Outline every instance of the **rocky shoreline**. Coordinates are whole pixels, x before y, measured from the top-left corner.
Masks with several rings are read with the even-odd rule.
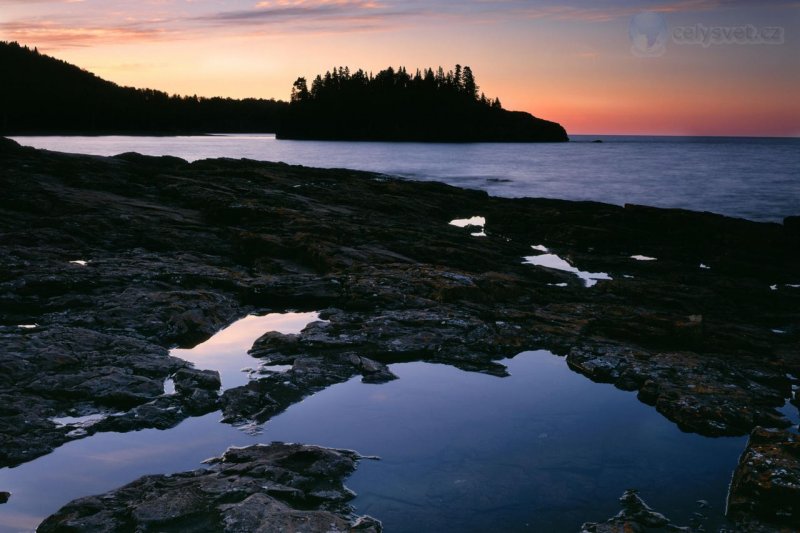
[[[341,483],[342,478],[354,471],[360,456],[354,452],[293,444],[274,443],[270,445],[228,449],[221,457],[208,460],[209,468],[179,474],[147,476],[110,493],[75,500],[44,521],[38,529],[41,533],[67,531],[94,533],[126,531],[237,532],[277,531],[312,532],[318,531],[378,533],[382,530],[380,522],[368,516],[352,517],[352,509],[346,504],[355,495]]]
[[[592,379],[633,391],[684,430],[711,436],[749,434],[757,428],[788,428],[792,424],[777,409],[792,397],[800,375],[800,220],[793,216],[781,224],[756,223],[707,213],[539,199],[505,199],[435,183],[408,182],[377,174],[225,159],[194,162],[129,154],[106,158],[37,151],[0,138],[0,186],[0,396],[0,468],[27,462],[66,442],[97,432],[171,427],[187,417],[221,409],[231,424],[261,423],[313,392],[356,375],[377,382],[394,379],[385,365],[400,361],[440,362],[479,372],[503,374],[494,361],[528,349],[546,348],[565,356],[571,368]],[[168,355],[170,347],[194,345],[244,315],[291,310],[319,310],[321,319],[297,335],[265,334],[250,352],[267,363],[293,366],[279,378],[268,375],[218,394],[219,377]],[[572,272],[523,263],[523,257],[554,254],[584,271],[605,274],[592,288]],[[798,509],[765,515],[738,505],[735,519],[755,531],[756,523],[794,524]],[[486,217],[485,236],[448,222],[474,216]],[[105,414],[93,423],[57,423],[54,419]],[[764,491],[741,491],[747,501],[758,502]],[[175,380],[176,394],[164,394],[165,379]]]

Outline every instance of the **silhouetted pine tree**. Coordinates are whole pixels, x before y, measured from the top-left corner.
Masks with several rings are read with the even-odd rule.
[[[489,99],[483,94],[478,97],[478,87],[474,74],[469,66],[456,65],[454,70],[445,72],[443,68],[416,70],[412,77],[403,65],[396,69],[389,67],[373,76],[360,69],[351,74],[349,67],[338,67],[314,78],[310,91],[305,90],[305,78],[298,78],[292,88],[292,101],[277,133],[280,138],[309,139],[445,141],[567,141],[566,133],[560,125],[533,117],[528,113],[503,111],[499,98]]]
[[[0,83],[0,134],[49,133],[139,133],[210,132],[274,132],[288,104],[280,101],[256,99],[204,98],[195,95],[183,97],[149,89],[139,89],[118,86],[66,62],[47,56],[16,43],[0,42],[0,70],[3,74]]]

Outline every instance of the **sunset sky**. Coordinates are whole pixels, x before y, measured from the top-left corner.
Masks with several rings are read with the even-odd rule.
[[[800,0],[683,0],[643,1],[609,0],[538,1],[513,0],[438,1],[400,0],[0,0],[0,40],[16,41],[75,64],[119,84],[160,89],[170,93],[287,99],[293,81],[299,76],[312,77],[339,64],[376,71],[391,65],[415,67],[470,65],[487,95],[500,97],[505,108],[522,110],[562,123],[570,133],[800,136]]]

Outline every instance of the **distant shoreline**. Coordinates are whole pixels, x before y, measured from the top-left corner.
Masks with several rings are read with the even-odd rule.
[[[368,139],[360,140],[338,139],[288,139],[278,137],[275,131],[217,131],[213,132],[197,131],[178,131],[174,132],[152,131],[131,132],[127,131],[111,131],[61,132],[45,131],[41,132],[5,133],[2,137],[13,138],[52,137],[144,137],[207,137],[249,135],[274,135],[276,140],[311,140],[321,142],[375,142],[398,143],[450,144],[507,143],[532,144],[519,141],[426,141],[402,140],[372,140]],[[682,141],[686,140],[709,141],[738,141],[755,140],[800,141],[800,136],[793,137],[789,136],[687,135],[640,134],[570,134],[568,142],[579,143],[584,143],[599,139],[605,142],[630,140],[633,142],[651,140]]]

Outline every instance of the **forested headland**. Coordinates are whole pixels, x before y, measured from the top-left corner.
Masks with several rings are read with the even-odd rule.
[[[566,132],[559,124],[537,118],[528,113],[504,110],[498,98],[487,98],[480,90],[471,67],[456,65],[454,70],[446,72],[440,67],[435,71],[430,68],[410,74],[403,66],[396,70],[390,67],[373,75],[360,69],[353,72],[347,67],[339,67],[316,77],[309,87],[306,78],[298,78],[293,85],[290,105],[277,133],[279,138],[296,139],[465,142],[483,141],[556,142],[568,140]]]
[[[161,91],[120,86],[64,61],[39,53],[37,49],[10,42],[0,42],[0,69],[4,77],[0,85],[0,135],[85,134],[127,134],[276,133],[280,139],[298,139],[445,142],[512,141],[516,142],[567,141],[567,134],[559,124],[534,117],[528,113],[504,110],[498,98],[487,98],[480,90],[471,68],[458,65],[451,71],[426,69],[410,75],[404,67],[385,69],[373,75],[362,70],[351,71],[348,67],[339,67],[315,78],[309,86],[305,78],[298,78],[291,89],[291,101],[169,95]]]
[[[259,99],[204,98],[195,96],[170,95],[162,91],[124,87],[103,79],[83,69],[13,42],[0,42],[0,70],[3,74],[0,90],[0,134],[92,134],[115,133],[131,134],[148,133],[156,134],[230,132],[275,132],[282,113],[289,105],[282,101]]]

